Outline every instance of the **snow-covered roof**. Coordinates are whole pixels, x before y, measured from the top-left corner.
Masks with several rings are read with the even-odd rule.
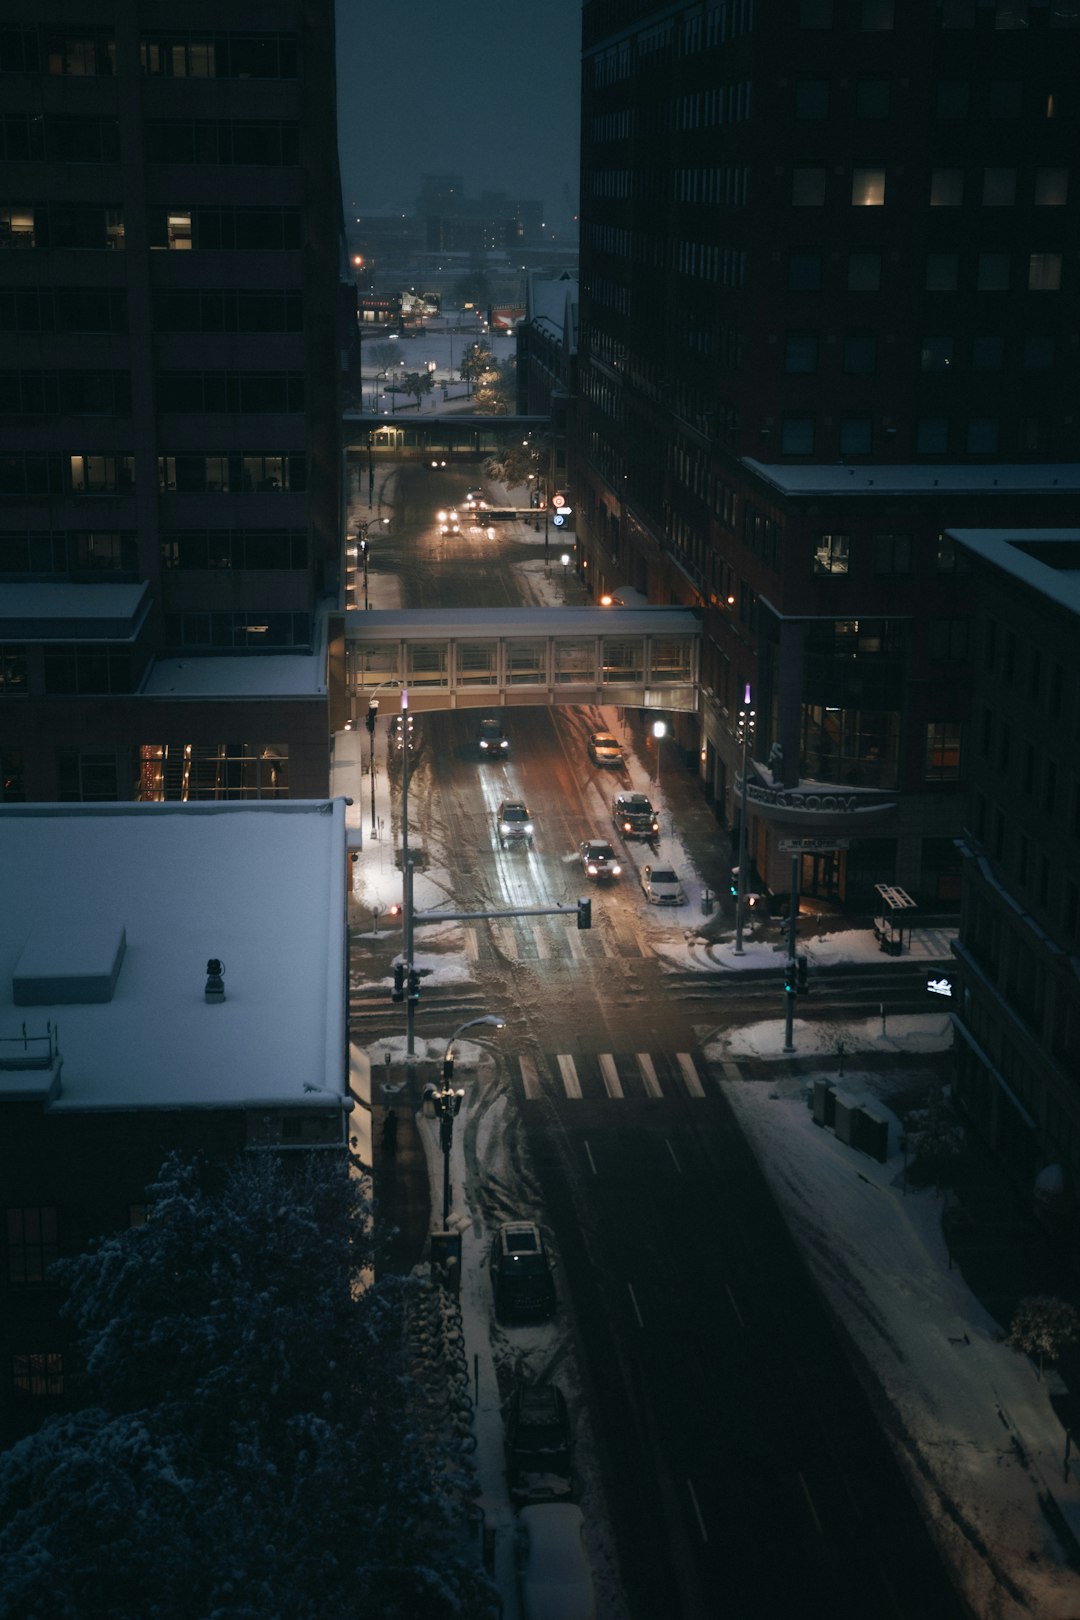
[[[692,609],[659,606],[647,607],[559,607],[381,610],[348,610],[346,614],[346,638],[368,641],[421,640],[428,638],[607,635],[618,636],[645,634],[656,636],[697,634],[700,627]]]
[[[32,583],[5,583],[0,594],[0,636],[8,640],[15,640],[108,635],[120,639],[131,634],[136,622],[149,605],[149,587],[147,583],[80,584],[36,582]]]
[[[928,492],[936,489],[946,492],[1013,492],[1064,493],[1080,491],[1080,463],[1048,464],[814,464],[800,465],[768,464],[749,458],[742,458],[742,466],[785,494],[878,495]]]
[[[245,804],[0,805],[0,868],[4,873],[0,945],[0,1098],[34,1095],[32,1073],[8,1066],[24,1033],[33,1040],[53,1025],[63,1067],[54,1109],[339,1107],[346,1078],[345,807],[342,799]],[[225,1001],[217,1005],[204,999],[209,959],[224,962]],[[44,1102],[50,1091],[43,1076],[36,1092]]]
[[[324,653],[309,654],[266,654],[237,657],[187,657],[158,660],[150,672],[143,688],[143,694],[154,698],[229,697],[299,697],[320,696],[326,694],[326,665]]]
[[[1006,574],[1075,614],[1080,615],[1080,529],[973,529],[961,528],[947,531],[953,538]]]

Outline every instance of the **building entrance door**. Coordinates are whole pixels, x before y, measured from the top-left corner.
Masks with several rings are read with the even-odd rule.
[[[845,852],[840,850],[805,853],[801,856],[800,891],[803,896],[844,902],[844,870]]]

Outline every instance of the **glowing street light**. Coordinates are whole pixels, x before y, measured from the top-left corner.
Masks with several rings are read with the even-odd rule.
[[[454,1064],[453,1044],[464,1030],[481,1025],[502,1029],[507,1021],[502,1016],[489,1014],[468,1020],[456,1029],[447,1043],[442,1062],[442,1087],[432,1099],[440,1118],[440,1141],[444,1158],[443,1199],[443,1230],[448,1230],[450,1203],[450,1160],[453,1137],[453,1121],[460,1109],[465,1090],[453,1088]]]

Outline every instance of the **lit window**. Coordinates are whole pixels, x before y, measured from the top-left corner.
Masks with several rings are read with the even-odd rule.
[[[883,206],[885,201],[885,168],[858,168],[853,171],[851,201],[853,206]]]
[[[1033,254],[1029,256],[1028,290],[1061,290],[1062,256],[1056,252],[1044,254]]]
[[[6,206],[0,206],[0,248],[29,248],[35,246],[35,230],[34,209],[29,206]]]
[[[850,535],[844,534],[824,533],[818,536],[813,559],[813,572],[817,575],[845,575],[849,572],[850,554]]]
[[[961,774],[961,751],[962,727],[959,721],[931,721],[926,726],[926,755],[925,776],[928,781],[958,780]]]

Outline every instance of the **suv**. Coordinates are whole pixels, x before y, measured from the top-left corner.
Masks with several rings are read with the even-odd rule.
[[[554,1501],[571,1497],[573,1490],[571,1463],[571,1436],[566,1399],[557,1385],[530,1386],[518,1383],[511,1397],[506,1424],[507,1475],[511,1498],[516,1502]]]
[[[642,793],[625,793],[615,795],[612,801],[612,817],[614,825],[624,838],[655,839],[659,834],[659,819],[648,798]]]
[[[504,849],[508,842],[522,841],[531,844],[534,830],[532,821],[527,805],[521,800],[506,800],[499,805],[497,817],[497,827],[500,845]]]
[[[505,757],[509,749],[509,741],[505,734],[502,722],[492,716],[480,719],[478,730],[478,747],[482,758]]]
[[[548,1320],[555,1312],[556,1300],[550,1262],[539,1226],[531,1222],[517,1221],[503,1224],[497,1231],[491,1248],[490,1265],[495,1313],[497,1319],[539,1321]]]
[[[611,844],[605,840],[586,840],[579,845],[579,856],[586,875],[597,882],[613,880],[621,875],[621,868]]]

